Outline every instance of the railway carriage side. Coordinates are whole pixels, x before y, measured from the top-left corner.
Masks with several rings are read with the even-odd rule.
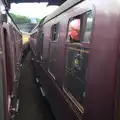
[[[116,5],[116,8],[110,7],[106,2],[103,6],[103,2],[91,1],[84,1],[76,4],[67,10],[60,14],[50,19],[45,19],[41,26],[43,26],[38,30],[43,32],[39,36],[38,41],[40,41],[40,46],[37,45],[38,61],[37,66],[39,66],[40,82],[42,86],[44,92],[50,103],[55,115],[57,119],[67,119],[72,120],[82,119],[89,120],[87,119],[102,120],[114,120],[115,104],[115,92],[116,80],[115,76],[117,75],[116,69],[117,65],[119,39],[118,30],[119,32],[119,4],[115,1],[110,0],[109,2],[114,5]],[[69,35],[69,24],[76,19],[80,19],[80,38],[77,42],[71,39]],[[112,27],[114,29],[109,29]]]
[[[1,41],[0,40],[1,48],[0,46],[1,52],[0,68],[1,80],[1,97],[1,102],[2,106],[0,107],[1,115],[1,120],[6,120],[11,118],[13,114],[10,113],[16,112],[14,110],[14,107],[16,111],[16,101],[12,100],[15,98],[15,100],[18,98],[16,98],[19,76],[17,74],[17,66],[19,62],[20,58],[21,50],[22,46],[21,42],[22,42],[21,34],[19,30],[16,26],[12,19],[11,19],[7,13],[4,15],[7,19],[6,20],[1,22]],[[3,18],[1,12],[1,17]]]

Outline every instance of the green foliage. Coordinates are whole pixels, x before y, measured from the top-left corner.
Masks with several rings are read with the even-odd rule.
[[[25,16],[17,15],[16,15],[12,13],[10,13],[12,17],[16,24],[31,23],[30,19]]]
[[[37,22],[40,22],[41,20],[42,19],[36,18]]]
[[[13,13],[10,13],[11,16],[17,25],[18,24],[31,23],[31,22],[30,18],[29,18],[25,16],[17,15]],[[41,20],[42,19],[36,18],[37,22],[40,22]]]

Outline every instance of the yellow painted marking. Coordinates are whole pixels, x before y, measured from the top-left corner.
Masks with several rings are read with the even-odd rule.
[[[76,60],[75,58],[74,63],[77,65],[79,63],[77,58]]]
[[[23,43],[24,45],[27,41],[28,43],[29,37],[29,35],[23,34],[22,37]]]
[[[78,51],[84,53],[89,53],[89,51],[87,50],[83,50],[70,47],[67,48],[73,50]]]

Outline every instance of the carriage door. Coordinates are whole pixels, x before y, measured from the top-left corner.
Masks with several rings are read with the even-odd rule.
[[[5,72],[4,72],[4,68],[5,66],[4,66],[4,62],[5,61],[3,57],[2,43],[0,42],[0,120],[4,120],[4,104],[6,103],[4,102],[4,97],[5,95],[4,95],[5,91],[4,91],[4,86],[3,85],[5,85]],[[1,40],[0,40],[1,41]]]
[[[4,44],[4,36],[3,36],[5,31],[3,30],[1,24],[0,27],[0,33],[1,31],[0,36],[1,34],[0,43],[0,120],[4,120],[5,118],[4,119],[6,111],[8,111],[8,106],[6,105],[8,105],[7,101],[8,103],[7,96],[8,98],[7,93],[7,84],[6,69],[6,63],[5,59]]]
[[[120,120],[120,47],[119,45],[119,50],[118,61],[118,65],[117,78],[116,92],[116,96],[115,107],[115,120]]]
[[[41,38],[38,38],[38,48],[37,46],[38,50],[39,53],[37,54],[40,55],[40,58],[37,59],[40,59],[40,63],[43,63],[44,59],[43,61],[43,46],[44,34],[42,26],[39,30],[39,37]]]
[[[11,55],[10,51],[11,47],[10,49],[11,45],[10,47],[10,41],[8,33],[6,28],[3,28],[3,34],[4,46],[5,56],[6,64],[6,68],[7,80],[7,84],[8,94],[10,95],[12,91],[12,70],[11,59]]]
[[[11,31],[11,50],[12,58],[12,62],[13,76],[13,81],[15,81],[15,73],[16,61],[15,50],[16,52],[15,47],[15,40],[14,42],[15,38],[15,32],[12,28],[13,31]]]
[[[56,68],[57,64],[56,63],[57,59],[57,55],[58,51],[57,53],[58,38],[59,34],[58,35],[59,29],[59,23],[55,24],[51,27],[51,39],[49,45],[49,62],[48,71],[54,80],[56,79]]]
[[[77,19],[80,23],[80,30],[76,31],[80,37],[77,38],[80,38],[76,40],[76,39],[72,33],[71,35],[68,33],[73,32],[74,34],[74,31],[71,31],[69,28],[68,32],[67,43],[65,57],[66,55],[65,70],[65,74],[64,85],[63,89],[67,95],[70,99],[70,101],[74,103],[74,104],[81,112],[82,114],[84,111],[84,106],[83,108],[84,103],[84,99],[86,95],[86,93],[85,89],[87,81],[86,80],[87,72],[88,62],[89,48],[90,44],[90,40],[92,25],[93,18],[92,17],[92,12],[90,11],[78,16],[74,17],[70,19],[68,27],[68,29],[71,22],[76,20]]]

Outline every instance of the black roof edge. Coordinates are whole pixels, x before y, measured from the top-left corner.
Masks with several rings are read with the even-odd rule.
[[[68,0],[62,4],[59,8],[49,15],[47,16],[43,23],[44,24],[58,16],[69,9],[75,5],[77,5],[77,4],[82,2],[85,0],[73,0],[75,1],[71,0]]]
[[[4,5],[6,10],[9,10],[10,8],[10,4],[6,1],[8,0],[1,0]]]
[[[2,0],[3,3],[7,9],[10,9],[10,4],[13,3],[27,3],[36,2],[38,3],[43,2],[48,2],[48,5],[60,5],[66,1],[67,0]]]

